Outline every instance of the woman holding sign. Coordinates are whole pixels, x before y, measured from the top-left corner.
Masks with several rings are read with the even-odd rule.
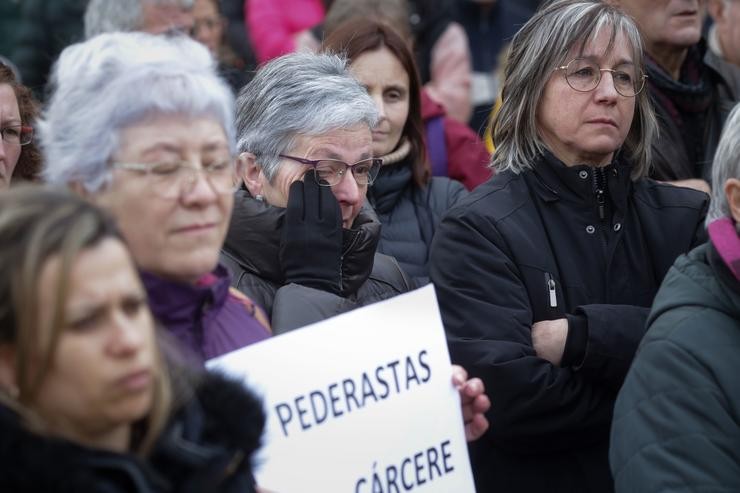
[[[488,416],[492,427],[470,453],[479,491],[609,492],[613,488],[607,457],[611,417],[616,395],[644,331],[647,315],[660,282],[675,258],[701,242],[707,195],[644,179],[651,161],[650,147],[657,127],[646,90],[641,40],[634,22],[621,11],[600,1],[556,0],[539,10],[512,40],[503,89],[503,104],[493,125],[496,151],[492,161],[500,173],[477,190],[443,220],[433,245],[431,277],[437,289],[453,361],[482,379],[495,404]]]

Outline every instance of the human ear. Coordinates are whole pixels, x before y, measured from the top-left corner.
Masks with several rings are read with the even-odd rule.
[[[724,185],[724,191],[730,211],[732,217],[736,223],[740,223],[740,179],[734,178],[729,178]]]
[[[264,177],[253,153],[243,152],[238,157],[238,158],[242,164],[243,173],[242,177],[245,185],[248,190],[253,197],[262,196],[262,186]]]

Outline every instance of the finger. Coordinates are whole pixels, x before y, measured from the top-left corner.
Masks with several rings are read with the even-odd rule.
[[[468,380],[462,388],[462,393],[468,397],[476,397],[482,394],[484,390],[483,381],[479,378],[472,378]]]
[[[290,185],[288,199],[286,214],[286,221],[293,224],[303,222],[305,219],[304,188],[304,183],[301,181],[295,181]]]
[[[320,220],[320,198],[321,188],[318,184],[315,170],[312,169],[305,174],[303,182],[304,192],[305,207],[304,217],[307,221],[314,222]]]
[[[465,425],[465,432],[466,440],[470,442],[478,439],[486,432],[489,427],[489,423],[487,419],[482,415],[480,414],[475,416],[475,417],[472,421]]]
[[[489,410],[491,406],[491,402],[489,398],[485,393],[476,397],[472,403],[471,407],[474,413],[485,413]]]
[[[320,220],[332,225],[335,228],[341,228],[342,220],[340,206],[330,186],[320,186],[319,203],[319,208]]]
[[[465,369],[461,366],[457,365],[452,365],[452,381],[454,386],[458,388],[464,385],[467,379],[467,373]]]

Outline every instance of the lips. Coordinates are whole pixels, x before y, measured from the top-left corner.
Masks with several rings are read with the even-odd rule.
[[[175,233],[197,233],[206,232],[216,227],[216,223],[196,223],[177,228],[172,231]]]
[[[595,119],[588,120],[587,123],[596,124],[603,124],[612,126],[616,128],[618,127],[617,122],[609,118],[593,118]]]
[[[146,390],[151,386],[152,376],[151,371],[145,368],[135,370],[127,374],[116,381],[117,386],[127,392],[138,392]]]

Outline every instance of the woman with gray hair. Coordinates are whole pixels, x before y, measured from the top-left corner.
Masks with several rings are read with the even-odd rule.
[[[706,491],[740,491],[740,395],[738,350],[740,346],[740,106],[736,106],[727,121],[720,139],[712,168],[712,198],[706,222],[709,234],[708,242],[676,260],[663,281],[648,319],[648,328],[616,402],[611,436],[610,461],[617,492]]]
[[[432,246],[431,277],[436,287],[453,360],[483,380],[495,404],[488,415],[492,428],[472,447],[471,456],[479,491],[609,492],[613,489],[607,458],[611,417],[616,395],[643,333],[648,312],[661,281],[675,258],[701,242],[707,202],[706,194],[646,180],[656,123],[646,94],[641,40],[634,22],[620,10],[601,1],[557,0],[544,5],[513,38],[503,86],[503,104],[493,126],[496,151],[492,160],[499,174],[471,194],[442,221]]]
[[[345,61],[337,56],[296,53],[268,62],[242,91],[237,101],[238,151],[243,164],[245,188],[237,192],[231,226],[225,242],[223,260],[235,274],[234,285],[268,310],[276,333],[306,325],[353,308],[391,297],[410,290],[410,283],[394,258],[376,253],[381,226],[373,211],[365,205],[366,192],[379,172],[381,160],[373,157],[371,130],[378,119],[376,107],[363,87],[349,75]],[[295,299],[305,299],[306,309],[297,308]]]
[[[53,72],[54,93],[38,129],[48,165],[45,171],[48,182],[68,185],[114,215],[144,280],[151,308],[158,319],[175,335],[199,362],[269,337],[268,321],[258,307],[238,291],[229,289],[230,278],[224,267],[216,265],[233,206],[233,193],[239,183],[240,167],[234,156],[233,96],[224,82],[215,75],[213,60],[205,47],[187,37],[168,38],[139,33],[104,34],[65,49]]]

